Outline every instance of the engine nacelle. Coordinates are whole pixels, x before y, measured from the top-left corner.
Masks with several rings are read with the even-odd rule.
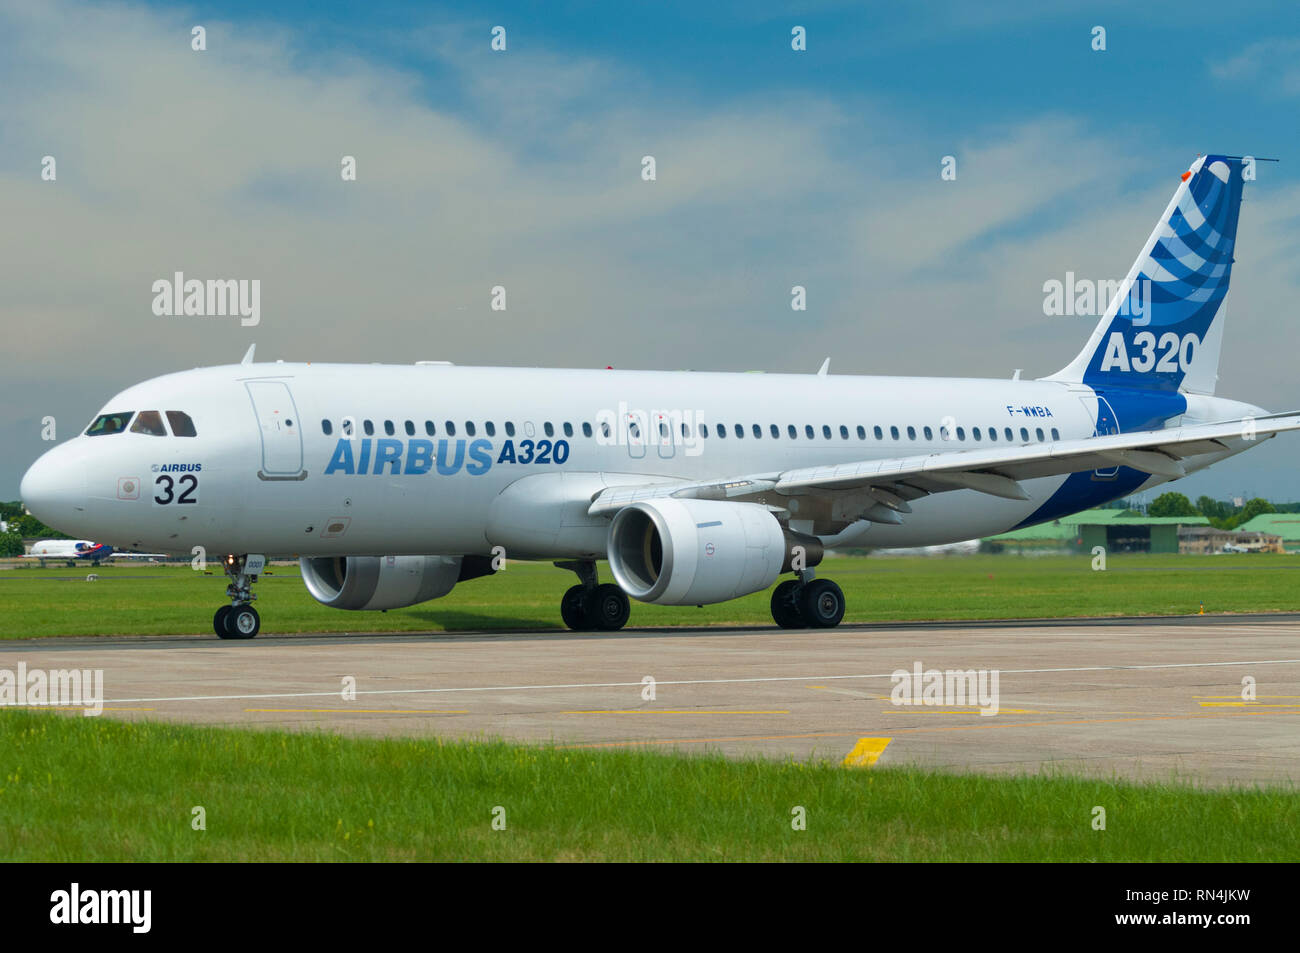
[[[785,532],[773,514],[763,506],[749,503],[667,498],[634,503],[617,512],[609,531],[607,554],[611,570],[620,587],[631,597],[646,602],[668,605],[700,605],[725,601],[768,588],[777,578],[787,560]]]
[[[459,581],[492,573],[489,558],[476,556],[406,556],[301,557],[300,566],[303,580],[311,595],[319,602],[332,608],[352,610],[383,610],[411,606],[447,595]]]

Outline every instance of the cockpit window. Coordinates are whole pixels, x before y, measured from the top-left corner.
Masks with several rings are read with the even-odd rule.
[[[168,436],[162,420],[162,416],[157,410],[147,410],[138,414],[130,429],[134,433],[156,436]]]
[[[170,410],[165,413],[173,435],[177,437],[196,437],[196,431],[191,417],[183,412]]]
[[[119,433],[125,430],[134,412],[119,412],[100,415],[90,425],[84,433],[88,436],[96,436]]]

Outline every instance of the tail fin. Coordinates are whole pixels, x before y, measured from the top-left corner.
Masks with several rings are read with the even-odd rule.
[[[1212,393],[1216,379],[1222,330],[1221,304],[1228,290],[1243,186],[1243,158],[1208,154],[1193,163],[1083,350],[1068,366],[1047,379],[1104,386]]]

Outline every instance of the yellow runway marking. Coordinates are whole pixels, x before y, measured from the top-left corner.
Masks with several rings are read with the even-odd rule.
[[[1300,702],[1286,703],[1270,703],[1266,704],[1253,701],[1219,702],[1207,702],[1203,701],[1199,703],[1201,707],[1234,707],[1267,708],[1300,708]]]
[[[345,708],[328,709],[266,708],[244,708],[245,713],[333,713],[356,714],[366,713],[389,714],[466,714],[469,710],[422,710],[400,709],[367,709]]]
[[[861,767],[871,767],[876,763],[885,749],[891,743],[892,738],[879,738],[865,737],[860,739],[854,747],[843,760],[844,766]]]
[[[906,706],[901,706],[894,708],[882,710],[882,714],[914,714],[978,715],[982,710],[978,707],[962,708],[958,707]],[[1043,712],[1039,710],[1029,710],[1000,708],[998,714],[1051,714],[1054,712]]]
[[[1248,710],[1165,715],[1148,715],[1139,717],[1107,718],[1030,722],[997,722],[992,718],[981,719],[981,723],[968,725],[949,725],[927,728],[891,728],[895,734],[906,733],[949,732],[988,729],[1045,727],[1148,721],[1227,718],[1257,715],[1282,715],[1295,713],[1283,711],[1253,711]],[[846,738],[859,737],[856,732],[824,732],[814,733],[771,735],[617,741],[556,746],[573,749],[666,745],[700,744],[811,739],[816,738]]]
[[[685,709],[627,709],[625,710],[577,710],[563,711],[562,714],[571,715],[591,715],[624,714],[634,715],[645,714],[694,715],[774,715],[789,714],[789,710],[707,710]]]

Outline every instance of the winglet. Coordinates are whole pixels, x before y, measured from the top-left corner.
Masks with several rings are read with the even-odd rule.
[[[817,373],[817,376],[822,377],[827,376],[830,362],[830,357],[828,356],[824,361]]]
[[[251,344],[240,363],[243,365],[252,365],[256,346],[255,344]]]

